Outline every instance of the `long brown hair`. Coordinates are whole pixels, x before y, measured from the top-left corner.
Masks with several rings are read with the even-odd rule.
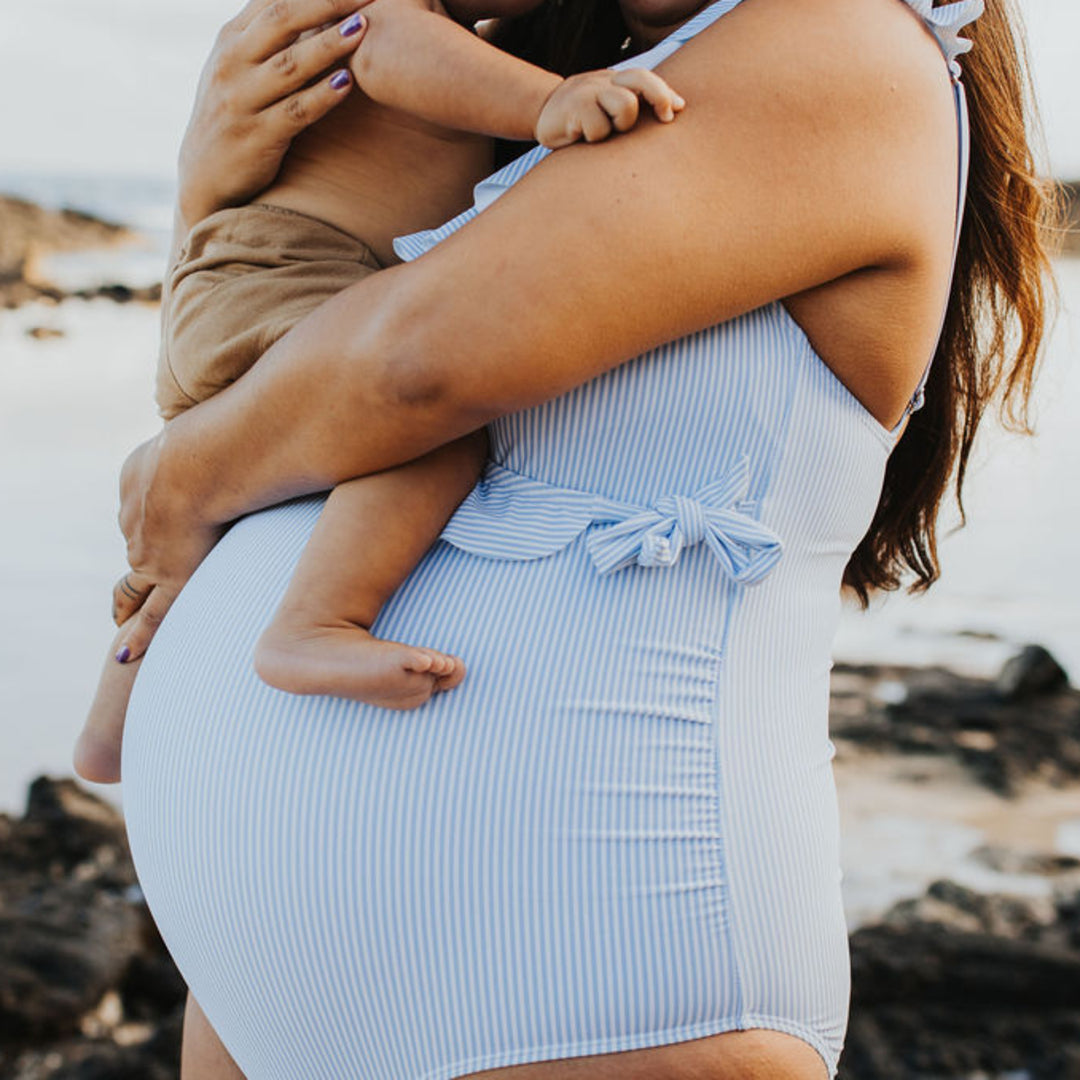
[[[939,576],[937,524],[941,507],[952,480],[962,525],[965,521],[962,492],[970,451],[984,411],[996,401],[1001,422],[1007,429],[1031,435],[1029,404],[1054,291],[1049,257],[1061,212],[1060,190],[1038,174],[1033,148],[1042,143],[1022,28],[1013,0],[986,0],[984,14],[964,31],[973,46],[961,59],[970,115],[971,155],[966,207],[945,322],[926,387],[924,408],[914,412],[887,465],[882,493],[872,524],[847,564],[842,582],[865,608],[873,591],[899,589],[904,573],[915,572],[908,592],[924,592]]]
[[[563,76],[606,67],[619,59],[619,52],[628,32],[616,0],[545,0],[538,7],[523,15],[499,21],[493,41],[502,49]]]

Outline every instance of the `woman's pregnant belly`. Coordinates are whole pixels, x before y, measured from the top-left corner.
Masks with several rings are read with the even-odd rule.
[[[265,1077],[448,1077],[447,1063],[499,1063],[646,1045],[732,1028],[746,1008],[733,948],[720,767],[714,734],[725,590],[704,548],[688,550],[676,567],[598,575],[579,538],[556,555],[525,561],[485,559],[438,541],[381,614],[375,633],[456,652],[469,666],[465,683],[414,711],[390,711],[342,699],[288,695],[262,684],[252,669],[252,647],[281,596],[322,505],[318,497],[254,514],[233,526],[189,582],[144,659],[129,709],[122,756],[124,805],[133,856],[151,911],[183,975],[249,1080]],[[829,931],[811,950],[846,948]]]

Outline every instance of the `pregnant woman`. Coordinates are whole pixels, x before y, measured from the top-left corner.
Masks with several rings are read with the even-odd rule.
[[[133,855],[152,912],[190,990],[184,1080],[448,1080],[453,1077],[817,1080],[835,1075],[847,1020],[849,969],[827,717],[829,656],[844,581],[862,599],[912,568],[924,585],[936,577],[936,511],[995,391],[1021,416],[1043,328],[1042,189],[1034,178],[1024,128],[1023,75],[1003,1],[887,0],[619,0],[636,66],[655,67],[689,102],[675,125],[647,121],[610,143],[525,155],[479,187],[477,209],[397,245],[406,261],[350,287],[302,321],[233,385],[174,420],[124,466],[122,515],[133,568],[176,599],[142,664],[123,743],[124,804]],[[484,477],[380,616],[375,633],[445,649],[465,659],[469,678],[412,713],[274,690],[256,678],[251,657],[333,484],[409,461],[486,423],[493,448]],[[206,85],[195,123],[247,99],[241,90],[288,69],[272,59],[254,69],[225,63]],[[249,144],[205,138],[202,166],[270,152]]]

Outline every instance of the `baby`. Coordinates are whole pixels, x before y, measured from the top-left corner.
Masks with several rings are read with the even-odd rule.
[[[365,42],[349,63],[359,90],[294,141],[273,184],[247,205],[218,211],[192,227],[165,282],[156,399],[165,421],[237,380],[280,336],[332,295],[395,261],[393,237],[442,224],[469,204],[472,187],[493,169],[493,137],[537,141],[553,150],[583,139],[592,142],[635,125],[641,97],[665,123],[685,104],[657,74],[643,69],[592,72],[564,79],[497,49],[469,28],[479,20],[523,13],[522,0],[455,0],[445,9],[439,0],[376,0],[339,27],[345,36],[366,28]],[[376,639],[370,629],[384,603],[414,568],[480,475],[488,450],[482,430],[405,465],[340,485],[331,492],[275,617],[256,644],[254,667],[265,683],[289,692],[334,694],[392,708],[411,708],[460,683],[466,671],[461,659],[435,649]],[[123,719],[139,661],[125,642],[126,622],[112,648],[72,760],[79,776],[95,782],[118,782]]]

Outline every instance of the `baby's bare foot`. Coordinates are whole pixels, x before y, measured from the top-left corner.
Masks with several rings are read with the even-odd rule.
[[[126,623],[111,646],[87,719],[74,747],[72,762],[76,774],[88,781],[99,783],[115,783],[120,781],[121,750],[122,738],[128,700],[141,661],[118,662],[115,656],[129,628]]]
[[[381,707],[407,709],[421,705],[435,693],[455,688],[465,676],[465,666],[459,658],[436,650],[377,639],[357,624],[299,627],[274,620],[255,646],[254,667],[261,680],[276,688],[298,694],[324,694],[361,700]]]

